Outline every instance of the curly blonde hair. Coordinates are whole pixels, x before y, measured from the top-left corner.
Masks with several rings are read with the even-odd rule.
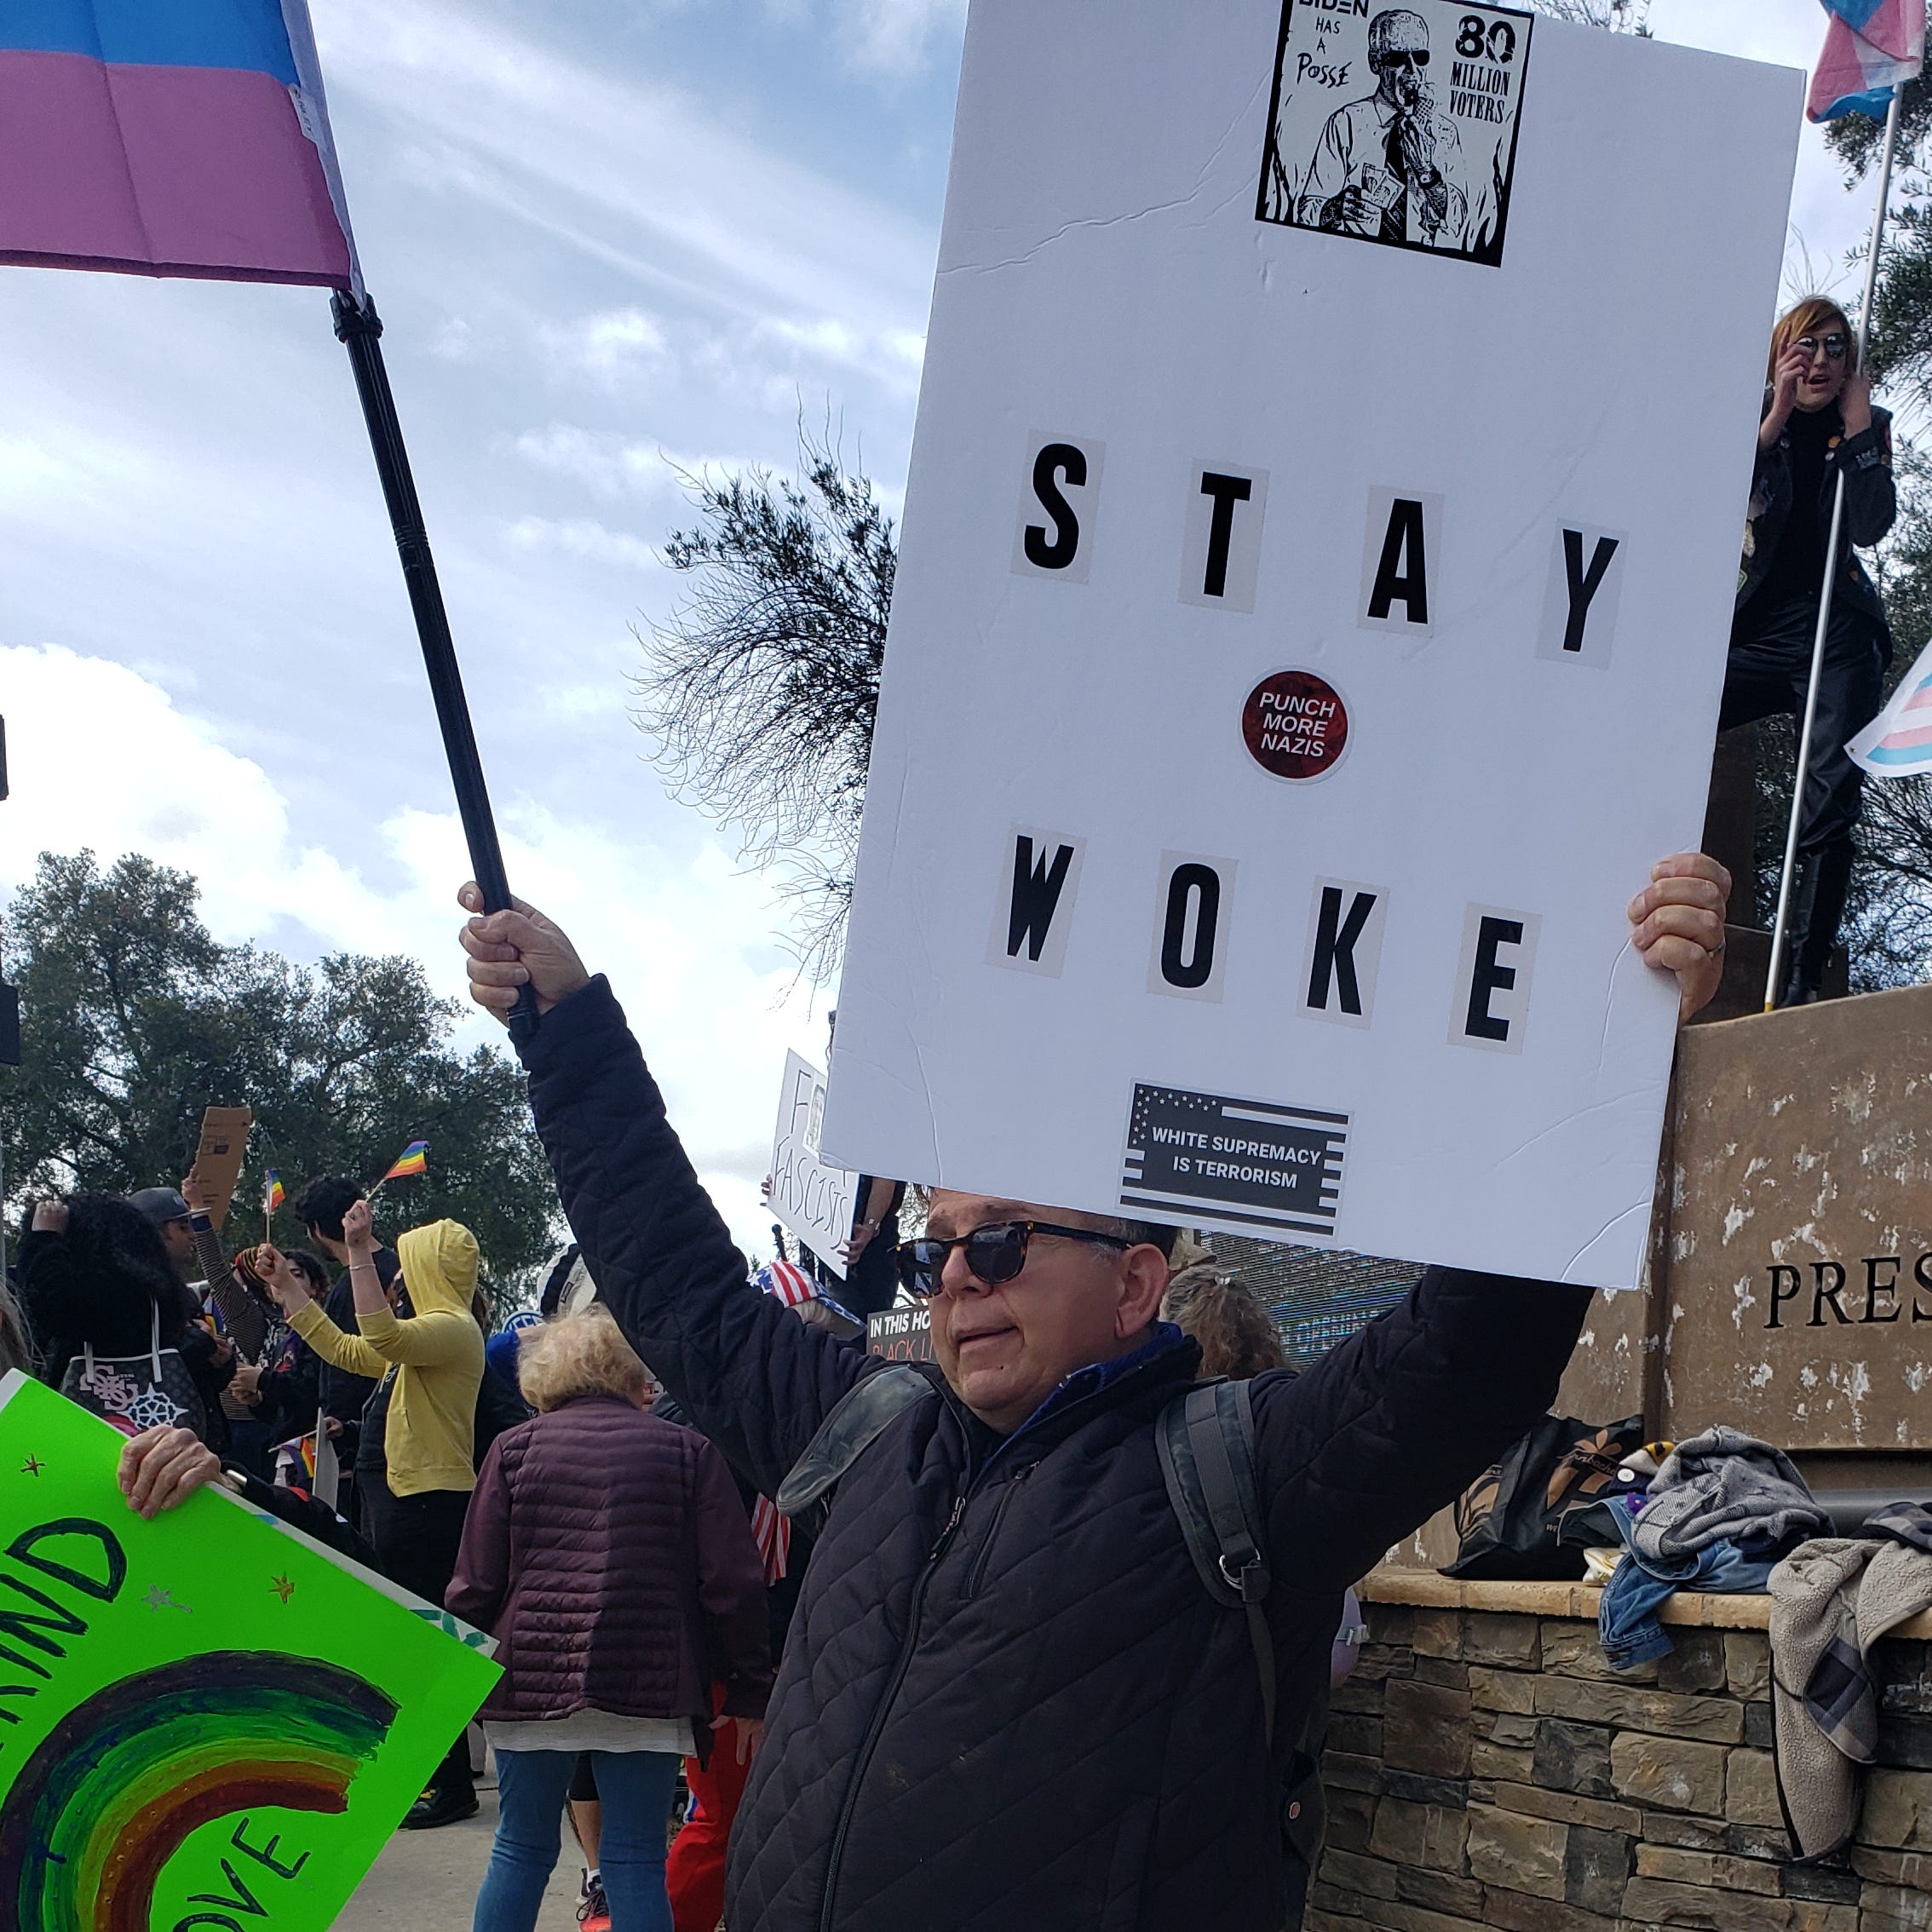
[[[557,1317],[523,1334],[517,1354],[517,1376],[523,1395],[538,1411],[548,1412],[576,1396],[616,1395],[642,1408],[651,1398],[654,1379],[607,1308],[595,1304],[580,1313]]]

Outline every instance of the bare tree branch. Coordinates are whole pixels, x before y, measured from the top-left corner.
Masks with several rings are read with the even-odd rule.
[[[851,883],[896,561],[895,532],[866,476],[847,469],[836,446],[801,433],[799,477],[685,475],[698,522],[668,539],[665,558],[693,586],[670,620],[642,635],[647,664],[635,679],[637,724],[657,745],[652,758],[680,796],[733,830],[750,864],[779,869],[792,920],[791,942],[807,973],[825,980],[837,965]]]

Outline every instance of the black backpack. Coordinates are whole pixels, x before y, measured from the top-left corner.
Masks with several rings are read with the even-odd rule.
[[[1244,1615],[1252,1644],[1269,1748],[1274,1746],[1277,1689],[1274,1644],[1263,1607],[1273,1581],[1265,1556],[1265,1530],[1256,1475],[1254,1423],[1248,1382],[1218,1379],[1198,1383],[1168,1402],[1156,1422],[1156,1442],[1168,1495],[1202,1585],[1216,1605]],[[906,1365],[893,1365],[863,1379],[836,1405],[782,1484],[773,1501],[787,1518],[814,1512],[852,1464],[900,1413],[936,1393],[928,1378]],[[1283,1932],[1299,1929],[1320,1862],[1325,1820],[1320,1766],[1328,1713],[1328,1680],[1325,1668],[1281,1767],[1279,1815],[1283,1859]]]

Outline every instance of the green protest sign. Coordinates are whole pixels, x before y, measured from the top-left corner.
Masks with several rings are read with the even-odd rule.
[[[215,1488],[147,1523],[129,1509],[115,1483],[122,1436],[44,1387],[14,1372],[0,1381],[0,1924],[25,1932],[319,1932],[330,1926],[497,1675],[487,1639]]]

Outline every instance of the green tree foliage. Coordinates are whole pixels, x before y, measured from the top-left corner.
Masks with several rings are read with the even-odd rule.
[[[489,1047],[463,1053],[449,1043],[463,1009],[432,994],[416,961],[337,954],[305,969],[261,947],[219,943],[200,920],[195,878],[131,854],[105,871],[87,851],[69,857],[43,854],[34,879],[12,899],[0,958],[22,992],[23,1066],[0,1071],[0,1135],[9,1197],[80,1188],[119,1191],[178,1182],[192,1161],[205,1106],[247,1104],[256,1117],[248,1159],[225,1234],[231,1247],[260,1238],[263,1169],[275,1167],[290,1199],[312,1174],[336,1171],[373,1183],[412,1138],[431,1142],[427,1176],[388,1183],[377,1203],[377,1224],[387,1233],[447,1215],[472,1228],[482,1249],[487,1285],[499,1305],[512,1305],[555,1242],[555,1194],[515,1065]],[[285,1206],[274,1223],[277,1240],[298,1244],[303,1234]]]
[[[802,964],[817,979],[835,968],[848,906],[896,562],[894,531],[866,476],[846,469],[837,450],[803,439],[798,479],[776,479],[768,471],[687,479],[698,523],[668,539],[665,560],[690,580],[691,591],[668,623],[653,627],[645,642],[647,664],[636,680],[639,724],[658,745],[653,761],[684,796],[734,831],[748,861],[778,867],[795,913],[795,940]]]

